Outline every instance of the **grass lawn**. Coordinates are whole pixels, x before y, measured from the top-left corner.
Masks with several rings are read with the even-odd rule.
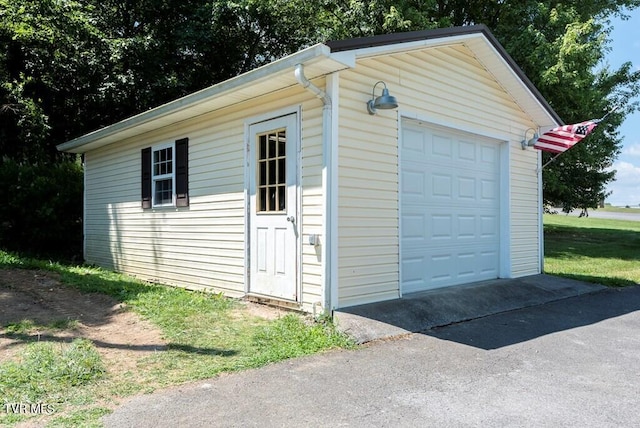
[[[611,212],[632,213],[639,214],[640,216],[640,207],[632,208],[634,207],[625,208],[627,207],[616,207],[608,205],[602,208],[598,208],[598,211]]]
[[[629,221],[589,218],[580,218],[559,214],[553,215],[547,214],[544,216],[545,254],[544,269],[545,273],[613,286],[624,286],[640,283],[640,221]]]
[[[257,316],[247,310],[245,305],[221,296],[147,284],[123,275],[96,268],[64,265],[20,258],[0,251],[0,269],[37,269],[57,272],[61,284],[89,293],[101,293],[111,296],[144,319],[159,328],[167,345],[165,349],[137,358],[126,368],[109,366],[108,361],[97,352],[101,344],[80,338],[72,342],[47,340],[47,335],[40,336],[41,332],[72,330],[79,324],[72,320],[65,320],[48,325],[39,325],[27,319],[0,326],[0,339],[18,340],[18,351],[12,358],[0,359],[0,406],[9,403],[42,403],[56,410],[52,414],[36,416],[36,426],[100,426],[100,417],[111,410],[120,398],[139,393],[147,393],[159,388],[215,376],[221,373],[257,367],[280,360],[319,352],[333,348],[348,348],[354,346],[347,337],[339,333],[328,320],[314,322],[301,314],[291,313],[272,319]],[[35,417],[8,412],[3,406],[0,410],[0,426],[11,425]]]

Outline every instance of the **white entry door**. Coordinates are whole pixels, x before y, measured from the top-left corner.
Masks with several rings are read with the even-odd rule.
[[[254,124],[249,127],[250,146],[249,151],[249,223],[250,264],[249,281],[249,293],[294,301],[298,299],[297,277],[299,228],[297,206],[297,151],[298,145],[297,114],[293,114]]]
[[[499,266],[500,232],[499,216],[500,210],[500,143],[491,139],[446,128],[425,125],[406,120],[403,124],[400,152],[400,213],[401,231],[400,254],[402,291],[406,293],[497,278]]]

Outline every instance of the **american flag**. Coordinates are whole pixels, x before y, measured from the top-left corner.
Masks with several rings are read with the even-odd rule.
[[[572,147],[594,130],[600,121],[598,120],[591,120],[576,124],[560,126],[553,129],[541,135],[534,144],[534,148],[554,153],[562,153]]]

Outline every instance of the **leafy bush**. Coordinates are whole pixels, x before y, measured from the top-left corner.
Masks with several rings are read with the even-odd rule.
[[[0,226],[0,246],[6,249],[43,256],[53,255],[65,257],[77,256],[82,253],[82,219],[83,177],[82,166],[77,162],[65,160],[56,163],[40,164],[29,164],[5,159],[0,162]]]

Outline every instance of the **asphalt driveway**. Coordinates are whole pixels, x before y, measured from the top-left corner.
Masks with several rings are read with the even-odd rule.
[[[607,427],[636,426],[640,420],[640,286],[622,289],[608,289],[523,309],[511,311],[369,344],[357,350],[333,352],[275,364],[261,369],[225,375],[218,378],[131,399],[104,420],[106,427],[197,427],[220,426],[298,427],[337,426],[370,427],[374,426],[459,427],[475,426],[578,427]]]

